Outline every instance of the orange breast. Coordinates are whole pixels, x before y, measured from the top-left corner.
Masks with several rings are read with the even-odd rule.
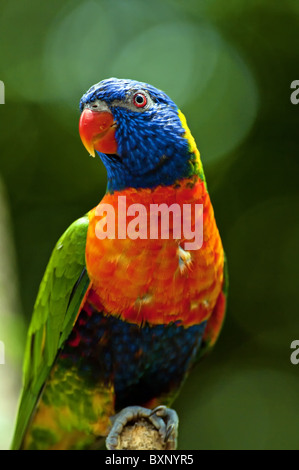
[[[106,212],[99,213],[103,206],[98,206],[89,213],[90,221],[87,239],[86,256],[87,268],[92,284],[92,301],[97,307],[101,307],[108,313],[133,323],[167,324],[171,322],[179,321],[187,327],[196,324],[210,317],[222,287],[224,257],[222,245],[209,196],[202,181],[185,179],[176,187],[158,187],[154,189],[130,189],[112,194],[106,194],[100,204],[109,204],[115,215],[115,234],[112,229],[113,218],[107,218]],[[200,249],[184,249],[186,240],[183,225],[184,204],[190,204],[191,218],[190,230],[195,231],[195,204],[203,204],[203,242]],[[161,216],[158,220],[158,238],[151,238],[153,228],[152,205],[165,203],[168,207],[175,203],[177,218],[170,217],[169,230],[169,239],[161,239]],[[126,212],[134,204],[143,204],[143,218],[139,211],[126,216]],[[144,238],[131,239],[133,231],[141,233]],[[181,236],[178,238],[178,217],[181,217]],[[109,228],[111,238],[102,239]],[[118,198],[125,196],[126,209],[123,200]],[[124,236],[124,228],[127,233],[126,238],[119,238]]]

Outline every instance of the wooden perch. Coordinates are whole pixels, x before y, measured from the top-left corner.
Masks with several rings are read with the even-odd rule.
[[[106,448],[112,450],[175,450],[177,445],[177,437],[179,420],[177,414],[174,410],[162,405],[160,405],[153,409],[146,408],[139,406],[130,406],[125,408],[112,418],[113,424],[109,434],[106,440]]]
[[[175,450],[177,445],[177,440],[179,420],[176,411],[163,405],[160,405],[153,409],[147,408],[140,406],[129,406],[124,408],[111,419],[112,423],[112,427],[106,439],[106,447],[110,450]]]
[[[162,439],[159,433],[151,423],[146,418],[142,418],[134,422],[134,421],[129,422],[124,428],[120,436],[118,445],[115,450],[166,450],[167,448],[166,443]]]

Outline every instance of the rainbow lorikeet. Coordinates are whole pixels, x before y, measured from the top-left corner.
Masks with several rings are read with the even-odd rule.
[[[96,151],[106,167],[108,176],[107,190],[101,204],[70,226],[57,243],[40,286],[29,330],[24,363],[24,382],[13,444],[14,449],[95,449],[108,434],[108,448],[114,448],[118,430],[133,416],[150,416],[162,435],[171,434],[175,442],[177,422],[175,412],[169,408],[194,362],[214,345],[221,329],[225,313],[227,284],[225,257],[206,184],[199,152],[182,113],[165,93],[148,84],[130,80],[111,78],[92,86],[83,96],[80,102],[81,115],[79,129],[83,143],[93,157]],[[150,209],[163,204],[170,209],[173,204],[182,209],[187,205],[201,207],[203,216],[202,243],[199,249],[187,249],[185,234],[173,236],[175,220],[169,209],[169,236],[150,236]],[[146,210],[146,230],[141,231],[142,219],[137,223],[133,216],[141,205]],[[115,228],[108,233],[108,207],[113,208]],[[189,223],[195,234],[196,214],[190,209]],[[119,204],[120,196],[125,197],[127,215]],[[135,226],[129,233],[129,224],[133,222]],[[105,203],[106,212],[100,210]],[[113,431],[109,432],[114,418]]]

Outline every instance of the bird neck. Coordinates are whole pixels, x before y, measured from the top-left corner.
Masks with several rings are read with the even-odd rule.
[[[152,189],[159,186],[170,186],[178,183],[182,180],[188,178],[192,179],[196,177],[203,181],[206,187],[205,178],[199,152],[194,139],[187,124],[186,119],[182,112],[178,109],[178,115],[181,122],[181,125],[185,132],[183,138],[186,143],[183,147],[180,143],[177,149],[174,147],[172,155],[162,154],[158,165],[153,169],[140,175],[132,174],[129,167],[124,169],[125,162],[120,164],[119,157],[115,156],[100,155],[107,169],[108,179],[107,188],[107,192],[111,193],[129,188],[136,188],[134,189],[147,188]]]

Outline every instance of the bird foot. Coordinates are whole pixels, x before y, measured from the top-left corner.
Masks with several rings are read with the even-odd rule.
[[[178,416],[175,410],[168,408],[165,406],[159,406],[152,410],[150,409],[138,406],[129,406],[111,418],[113,425],[106,439],[106,446],[108,450],[116,450],[119,442],[119,438],[125,426],[131,421],[136,421],[143,418],[149,421],[156,429],[159,433],[162,441],[166,443],[166,450],[175,450],[177,445],[178,425]]]

